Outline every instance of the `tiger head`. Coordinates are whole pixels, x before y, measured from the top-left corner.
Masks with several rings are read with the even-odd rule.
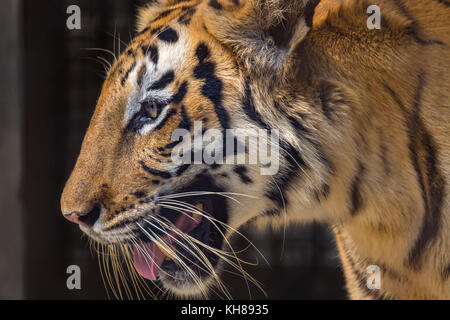
[[[314,5],[305,1],[280,1],[159,0],[139,11],[138,34],[109,70],[74,169],[66,184],[61,201],[62,214],[68,219],[79,224],[82,231],[98,243],[130,249],[135,268],[144,278],[161,281],[163,287],[180,296],[203,295],[213,283],[220,283],[218,274],[224,265],[239,266],[228,238],[242,225],[251,221],[277,221],[281,224],[293,216],[292,207],[306,206],[327,191],[324,174],[329,168],[325,157],[317,144],[308,134],[315,130],[313,125],[300,125],[303,117],[308,116],[310,121],[321,122],[311,113],[309,100],[297,92],[303,90],[294,77],[298,68],[296,47],[308,34]],[[267,151],[269,161],[249,161],[254,146]],[[228,129],[243,129],[244,139],[234,131],[231,135]],[[292,191],[299,195],[298,205],[293,204]],[[297,138],[295,132],[303,131],[303,140]],[[214,160],[207,162],[206,153]],[[297,105],[295,113],[291,105]]]

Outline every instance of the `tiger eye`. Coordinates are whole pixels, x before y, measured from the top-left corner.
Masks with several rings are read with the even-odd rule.
[[[151,118],[153,119],[157,118],[158,115],[158,111],[157,104],[153,102],[149,103],[148,104],[148,112]]]
[[[158,105],[156,102],[146,101],[141,103],[141,110],[142,114],[149,118],[153,120],[157,118],[158,116]]]

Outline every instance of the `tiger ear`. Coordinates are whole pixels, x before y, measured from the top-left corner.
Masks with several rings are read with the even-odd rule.
[[[220,41],[231,48],[240,59],[246,68],[263,76],[275,75],[278,77],[289,70],[292,66],[292,59],[296,48],[308,33],[311,27],[314,10],[321,0],[249,0],[245,1],[233,0],[210,0],[208,9],[205,15],[205,27]]]

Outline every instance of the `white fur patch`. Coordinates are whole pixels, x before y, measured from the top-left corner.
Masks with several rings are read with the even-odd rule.
[[[146,90],[153,84],[159,80],[163,75],[172,70],[177,76],[177,70],[180,70],[187,61],[187,54],[191,52],[191,48],[186,31],[181,27],[170,26],[178,33],[178,41],[174,43],[169,43],[162,41],[157,41],[155,36],[156,45],[158,49],[158,54],[159,58],[156,65],[146,56],[137,60],[135,68],[131,71],[128,79],[133,85],[132,93],[130,94],[124,117],[124,126],[126,126],[133,117],[140,109],[140,102],[147,100],[154,100],[160,102],[169,102],[175,93],[169,87],[161,90]],[[138,132],[142,135],[146,134],[153,130],[164,118],[167,115],[168,107],[165,107],[159,116],[156,121],[143,126],[143,128]],[[143,77],[140,87],[137,82],[139,69],[145,64],[146,68],[146,72]]]

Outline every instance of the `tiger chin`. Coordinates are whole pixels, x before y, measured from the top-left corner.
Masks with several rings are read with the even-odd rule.
[[[450,29],[448,2],[435,0],[379,0],[381,28],[368,28],[367,9],[374,1],[214,0],[159,0],[139,10],[136,36],[109,70],[77,161],[63,192],[61,202],[62,213],[100,246],[118,248],[142,277],[160,283],[163,288],[180,297],[207,297],[210,289],[230,297],[220,275],[224,267],[232,267],[250,279],[240,266],[230,239],[232,235],[241,236],[239,229],[242,225],[280,227],[290,223],[321,222],[331,226],[335,235],[350,299],[450,299],[450,206],[449,202],[450,158]],[[270,162],[230,162],[228,158],[249,160],[252,146],[261,149],[277,145],[278,156]],[[232,145],[250,141],[246,148],[225,150],[226,130],[240,128],[250,132],[242,142],[231,135]],[[381,287],[376,290],[367,288],[367,268],[374,265],[381,271]],[[210,147],[221,153],[222,162],[203,161],[202,155]],[[222,134],[222,138],[191,144],[185,141],[208,133]],[[267,139],[258,144],[260,131],[277,131],[275,142]],[[177,161],[179,149],[199,162]],[[270,175],[262,172],[276,163],[275,169]],[[185,135],[174,135],[181,130]]]

